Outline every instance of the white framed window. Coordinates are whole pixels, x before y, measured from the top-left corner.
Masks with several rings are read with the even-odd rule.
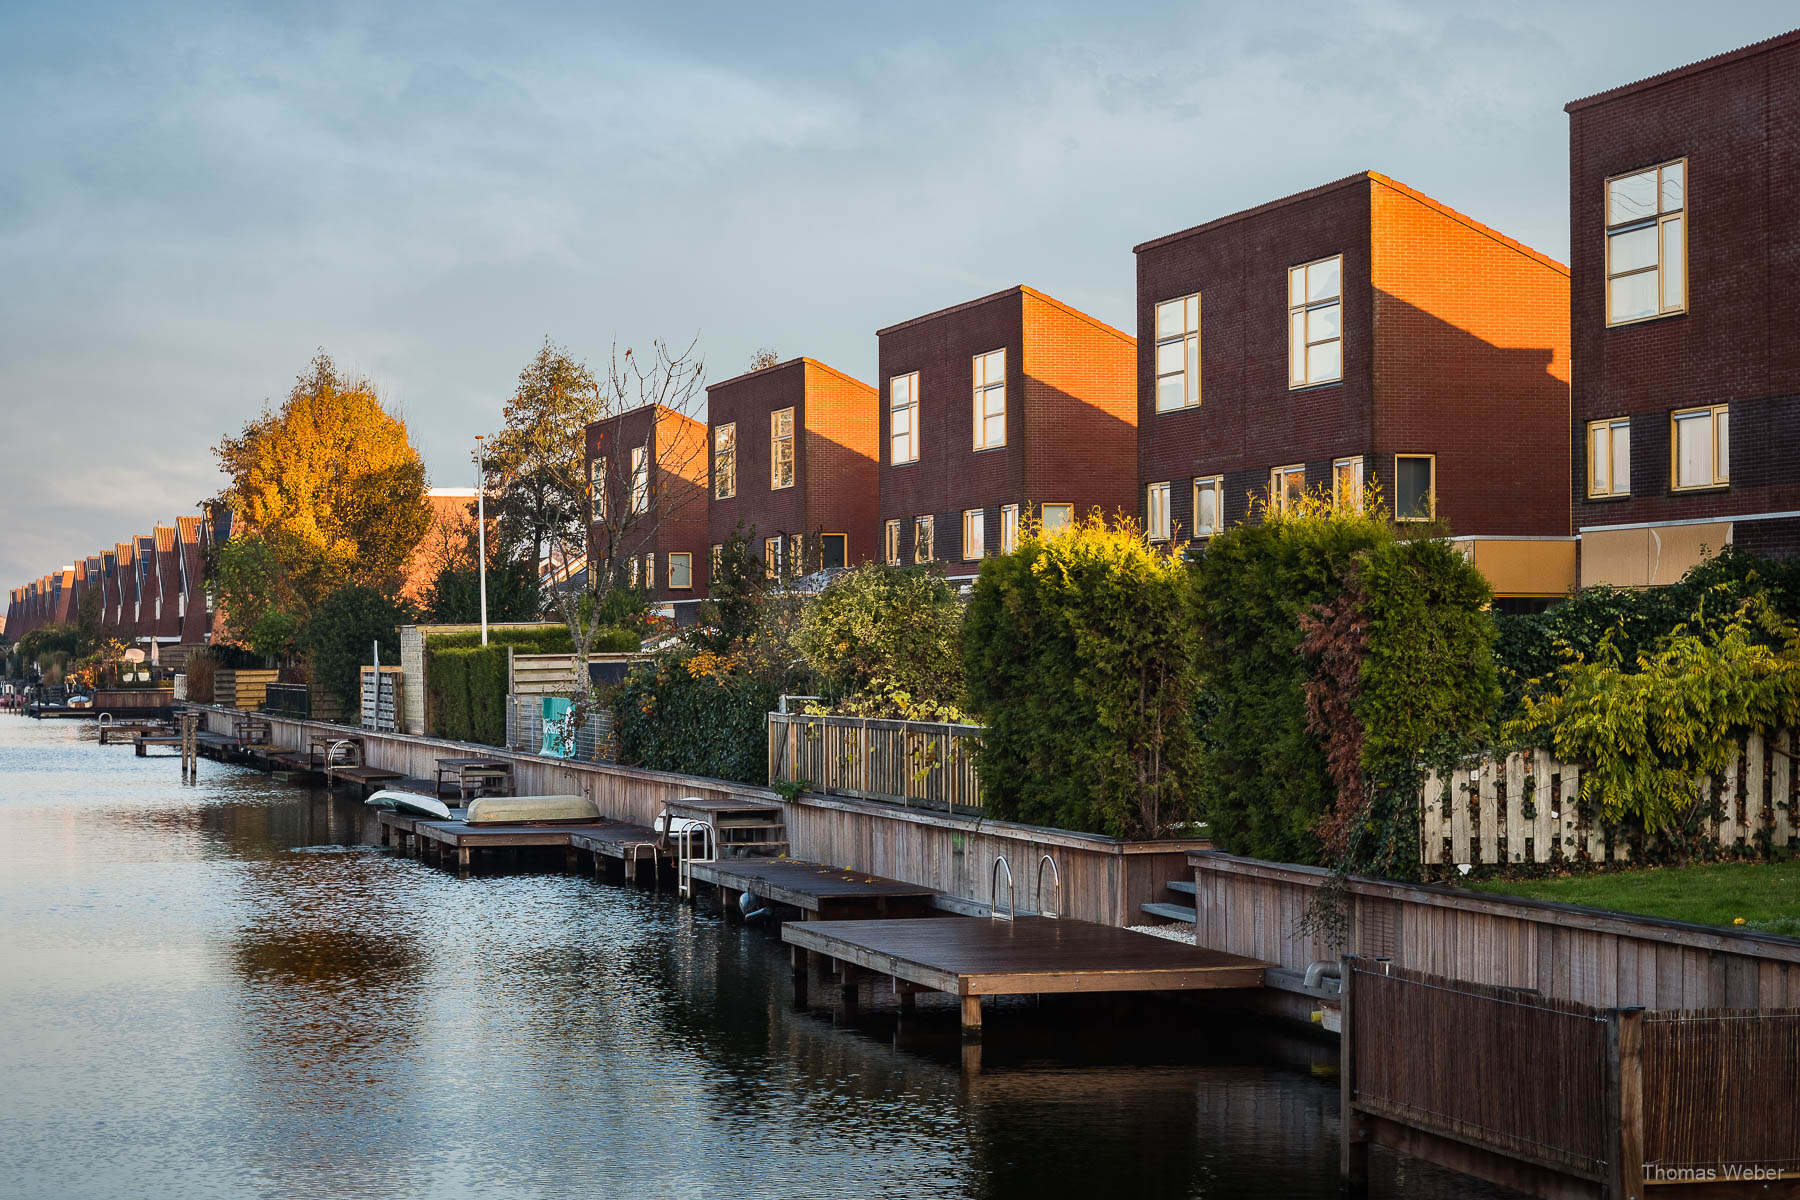
[[[1270,473],[1269,488],[1269,505],[1272,510],[1279,513],[1289,513],[1305,498],[1306,481],[1304,464],[1295,464],[1273,468]]]
[[[1687,310],[1686,263],[1685,158],[1606,180],[1605,198],[1607,295],[1607,324],[1618,326]]]
[[[1340,380],[1342,376],[1342,261],[1339,255],[1288,269],[1288,299],[1290,342],[1290,389]]]
[[[628,557],[628,572],[629,586],[635,589],[641,586],[641,559],[635,554]]]
[[[1159,303],[1155,307],[1156,342],[1155,347],[1155,406],[1159,413],[1199,406],[1200,402],[1200,296],[1196,294]]]
[[[1019,536],[1020,506],[1016,504],[1002,505],[1000,512],[1000,552],[1004,554],[1013,552],[1018,548]]]
[[[1006,427],[1005,349],[1004,348],[973,357],[973,446],[975,450],[998,448],[1006,445]]]
[[[962,512],[962,560],[967,561],[979,560],[985,556],[985,513],[983,509],[969,509]]]
[[[644,553],[643,558],[644,582],[646,590],[651,590],[655,588],[656,572],[656,557],[654,553]]]
[[[770,485],[772,491],[793,487],[795,480],[795,467],[794,408],[789,407],[771,413],[771,472]]]
[[[717,426],[714,431],[713,478],[715,499],[730,499],[735,497],[736,485],[736,462],[735,421]]]
[[[1223,529],[1222,511],[1223,476],[1196,477],[1193,482],[1193,521],[1195,537],[1210,537]]]
[[[915,517],[914,540],[915,563],[931,561],[934,557],[934,518],[928,515]]]
[[[692,573],[691,554],[687,552],[669,552],[668,557],[667,579],[669,588],[673,590],[692,590]]]
[[[720,574],[722,561],[723,544],[713,544],[709,550],[709,580],[716,580]]]
[[[649,472],[648,449],[645,445],[631,448],[631,510],[633,514],[641,514],[647,512],[649,507]]]
[[[901,565],[901,519],[886,520],[884,531],[884,559],[890,565]]]
[[[1630,495],[1630,418],[1618,418],[1588,422],[1587,495],[1592,498]]]
[[[919,377],[917,371],[890,379],[890,464],[916,463],[919,457],[918,419],[919,397]]]
[[[1729,405],[1715,405],[1709,407],[1675,411],[1671,415],[1671,485],[1674,490],[1690,490],[1725,486],[1729,481]]]
[[[764,552],[765,574],[768,579],[778,579],[782,573],[782,550],[783,540],[780,535],[764,538]]]
[[[590,460],[588,489],[592,519],[596,521],[605,520],[605,477],[607,460],[603,456]]]
[[[1171,533],[1170,499],[1171,487],[1168,482],[1150,483],[1146,488],[1145,531],[1148,541],[1170,541]]]
[[[1394,517],[1396,521],[1429,521],[1435,516],[1435,456],[1428,454],[1396,454],[1395,459],[1395,494]]]
[[[1363,508],[1365,478],[1364,473],[1364,460],[1360,455],[1335,459],[1333,465],[1333,502],[1335,507],[1360,512]]]
[[[1048,503],[1041,506],[1041,528],[1043,532],[1048,533],[1067,528],[1073,524],[1073,505],[1069,503]]]

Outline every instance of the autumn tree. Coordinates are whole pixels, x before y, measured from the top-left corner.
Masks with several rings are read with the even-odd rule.
[[[293,629],[304,623],[327,594],[349,583],[392,593],[408,558],[430,524],[423,463],[402,419],[389,412],[369,380],[338,368],[322,350],[297,380],[283,406],[263,413],[214,447],[228,483],[217,499],[233,512],[239,546],[221,550],[227,569],[219,593],[229,637],[244,643],[251,627]],[[264,637],[269,643],[292,639]]]

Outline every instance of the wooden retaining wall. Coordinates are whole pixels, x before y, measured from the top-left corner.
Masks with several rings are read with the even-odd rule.
[[[1052,854],[1063,879],[1061,914],[1112,925],[1141,923],[1140,903],[1164,899],[1167,881],[1186,877],[1188,854],[1210,844],[1203,841],[1136,842],[908,809],[876,802],[807,795],[786,803],[768,789],[684,775],[599,763],[584,763],[483,746],[477,752],[513,763],[515,787],[520,794],[583,794],[593,799],[603,815],[648,826],[668,802],[685,796],[750,798],[784,805],[792,856],[934,887],[959,900],[986,905],[994,856],[1004,854],[1014,875],[1017,912],[1035,911],[1032,892],[1041,854]],[[447,740],[363,730],[365,763],[427,780],[434,777],[437,758],[470,754],[471,746]],[[273,742],[300,750],[309,733],[343,728],[321,722],[269,717]],[[215,707],[204,709],[211,731],[230,734],[231,714]]]
[[[1601,820],[1579,801],[1580,770],[1541,751],[1516,753],[1453,772],[1445,779],[1433,770],[1426,775],[1421,798],[1421,861],[1429,865],[1488,865],[1563,862],[1627,862],[1631,856],[1631,832]],[[1784,729],[1768,736],[1748,734],[1720,777],[1705,776],[1695,783],[1699,804],[1717,804],[1718,818],[1706,818],[1705,835],[1730,853],[1754,854],[1795,844],[1792,801],[1800,792],[1800,758],[1791,753],[1791,732]]]
[[[1390,958],[1397,966],[1494,986],[1533,989],[1548,997],[1603,1007],[1636,1006],[1661,1009],[1800,1007],[1800,939],[1611,913],[1556,903],[1473,893],[1453,888],[1353,877],[1346,884],[1346,928],[1336,945],[1321,931],[1299,928],[1315,893],[1331,876],[1323,869],[1241,858],[1214,851],[1191,854],[1196,890],[1198,944],[1296,969],[1345,954]]]

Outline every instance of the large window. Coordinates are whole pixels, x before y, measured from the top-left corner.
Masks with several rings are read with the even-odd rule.
[[[1364,461],[1361,455],[1336,459],[1333,465],[1333,501],[1335,506],[1341,509],[1356,511],[1362,511],[1364,492]]]
[[[692,589],[692,577],[691,554],[687,552],[669,552],[668,560],[667,586],[671,589],[683,590]]]
[[[909,374],[893,377],[890,381],[890,464],[915,463],[919,457],[918,420],[919,396],[919,377],[917,371]]]
[[[1018,548],[1019,532],[1020,506],[1015,503],[1001,506],[1000,513],[1000,552],[1004,554],[1012,552]]]
[[[640,587],[642,582],[642,574],[641,559],[636,554],[629,556],[628,563],[629,586],[635,589]]]
[[[1149,541],[1168,541],[1171,536],[1170,500],[1171,488],[1169,482],[1150,483],[1146,489],[1146,506],[1145,533]]]
[[[794,408],[790,407],[771,413],[771,490],[778,490],[792,487],[795,481],[795,467]]]
[[[713,544],[709,550],[709,580],[717,580],[720,574],[724,544]]]
[[[847,535],[842,533],[823,533],[821,537],[821,566],[825,568],[841,568],[847,566]]]
[[[1716,405],[1710,407],[1676,411],[1671,415],[1672,469],[1672,487],[1677,490],[1695,489],[1725,486],[1729,480],[1729,405]]]
[[[1339,380],[1342,376],[1341,255],[1289,269],[1290,387],[1295,388]]]
[[[590,475],[589,486],[592,520],[598,522],[604,521],[607,517],[606,504],[606,486],[607,458],[601,457],[593,460],[590,464]]]
[[[1269,488],[1269,505],[1274,512],[1285,513],[1292,511],[1299,502],[1304,499],[1306,484],[1304,464],[1296,464],[1273,468],[1270,473]]]
[[[1394,516],[1397,521],[1428,521],[1435,515],[1435,457],[1431,455],[1402,455],[1395,456],[1395,499]]]
[[[1612,325],[1636,322],[1687,309],[1686,283],[1685,158],[1606,181],[1607,321]]]
[[[915,517],[914,544],[914,560],[916,564],[934,560],[934,517],[927,515]]]
[[[1196,478],[1193,483],[1193,520],[1195,537],[1209,537],[1221,531],[1223,526],[1222,515],[1222,500],[1223,478],[1219,476]]]
[[[985,556],[985,514],[983,509],[969,509],[962,513],[962,560],[967,561],[979,560]]]
[[[976,450],[997,448],[1006,445],[1006,427],[1005,350],[1001,349],[975,356],[973,360],[973,445]]]
[[[1629,417],[1591,422],[1588,426],[1588,448],[1587,493],[1590,498],[1630,495],[1630,422]]]
[[[783,540],[780,535],[764,538],[764,552],[765,576],[770,579],[778,579],[782,574],[782,552]]]
[[[1048,533],[1069,527],[1073,522],[1073,505],[1068,503],[1048,503],[1041,506],[1041,529]]]
[[[656,557],[654,553],[645,553],[643,556],[644,584],[647,591],[655,589],[656,567]]]
[[[714,495],[716,499],[730,499],[735,497],[736,483],[736,461],[735,422],[719,425],[714,431],[714,446],[713,469]]]
[[[886,521],[884,531],[884,559],[890,565],[901,565],[901,540],[902,522],[898,519]]]
[[[806,559],[804,545],[804,534],[795,534],[788,537],[784,565],[789,573],[797,575],[805,573],[806,569]]]
[[[1155,354],[1156,388],[1156,410],[1163,412],[1198,406],[1200,401],[1200,296],[1196,295],[1158,303],[1155,314],[1156,339]]]
[[[644,446],[631,448],[631,510],[634,515],[648,512],[650,487],[649,476],[648,448]]]

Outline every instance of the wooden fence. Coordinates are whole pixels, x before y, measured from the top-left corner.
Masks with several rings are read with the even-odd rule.
[[[1397,967],[1385,961],[1350,956],[1343,961],[1344,1038],[1341,1055],[1344,1174],[1354,1188],[1366,1183],[1366,1146],[1376,1143],[1536,1195],[1643,1196],[1645,1184],[1704,1182],[1749,1194],[1800,1170],[1800,1009],[1667,1011],[1599,1007]]]
[[[379,669],[379,681],[374,666],[363,666],[361,671],[360,725],[363,729],[385,732],[395,732],[404,716],[403,702],[402,668],[397,666],[384,666]]]
[[[1630,861],[1632,837],[1643,835],[1602,821],[1580,797],[1580,770],[1541,751],[1513,754],[1454,771],[1446,779],[1434,771],[1426,774],[1421,801],[1421,860],[1429,866]],[[1791,752],[1791,731],[1782,730],[1767,738],[1757,733],[1746,737],[1724,773],[1699,779],[1695,788],[1706,835],[1728,851],[1752,854],[1795,844],[1792,804],[1800,792],[1800,757]]]
[[[767,714],[769,778],[771,782],[806,782],[809,792],[882,801],[947,812],[980,813],[984,807],[973,755],[982,730],[980,726],[795,714]]]
[[[220,705],[254,712],[264,704],[267,684],[277,681],[280,672],[274,669],[217,669],[214,674],[213,701]]]

